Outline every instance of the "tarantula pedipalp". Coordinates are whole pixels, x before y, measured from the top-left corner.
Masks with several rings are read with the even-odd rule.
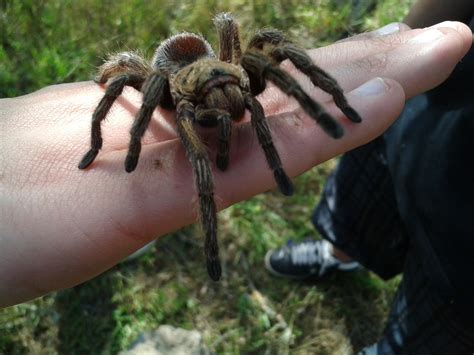
[[[290,196],[293,192],[293,185],[285,172],[271,136],[262,106],[255,97],[265,89],[267,80],[271,81],[284,93],[295,98],[306,113],[320,125],[331,137],[338,138],[344,134],[341,126],[316,102],[305,93],[297,81],[278,66],[284,60],[289,59],[296,68],[309,77],[313,84],[332,95],[335,103],[352,122],[360,122],[361,118],[348,104],[342,90],[334,79],[314,64],[305,51],[288,41],[279,30],[271,29],[260,30],[252,37],[244,53],[241,49],[238,26],[230,14],[223,13],[216,16],[214,20],[219,36],[219,58],[216,57],[209,43],[197,34],[183,33],[170,37],[159,46],[150,63],[134,52],[125,52],[111,57],[100,67],[96,82],[103,83],[110,81],[104,95],[93,114],[91,132],[91,147],[79,163],[79,169],[85,169],[93,162],[102,146],[101,124],[115,100],[120,96],[125,86],[130,86],[143,93],[143,102],[132,127],[129,148],[125,163],[125,170],[130,173],[136,168],[141,149],[141,139],[157,106],[167,109],[176,109],[176,121],[177,131],[192,166],[200,206],[201,222],[205,235],[205,251],[208,273],[215,282],[221,277],[221,267],[218,253],[216,208],[214,200],[214,189],[208,154],[193,125],[217,127],[219,143],[217,149],[216,165],[221,171],[228,167],[232,122],[242,119],[246,109],[250,111],[251,121],[269,166],[282,193]]]

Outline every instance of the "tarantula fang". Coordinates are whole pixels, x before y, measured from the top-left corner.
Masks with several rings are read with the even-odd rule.
[[[217,281],[222,276],[217,239],[217,220],[213,181],[208,153],[195,129],[195,125],[216,127],[218,134],[216,165],[222,171],[226,170],[229,164],[230,141],[233,123],[242,119],[246,109],[250,112],[252,126],[279,188],[284,195],[292,195],[293,185],[284,170],[261,105],[256,98],[265,88],[267,81],[271,81],[284,93],[295,98],[305,112],[320,125],[327,134],[336,139],[343,135],[342,127],[315,101],[304,91],[295,79],[279,67],[280,62],[288,59],[296,68],[307,76],[314,85],[329,93],[340,110],[353,122],[361,122],[360,116],[347,102],[342,90],[334,79],[313,63],[304,50],[286,39],[282,32],[274,29],[262,29],[251,38],[244,52],[241,48],[238,25],[229,13],[220,13],[213,19],[219,35],[219,58],[215,55],[209,43],[201,36],[186,32],[172,36],[160,44],[150,62],[134,52],[124,52],[112,56],[100,67],[95,82],[108,84],[104,95],[93,113],[91,129],[91,147],[79,163],[79,169],[85,169],[93,162],[102,146],[101,124],[115,101],[121,94],[125,86],[130,86],[143,93],[143,102],[131,129],[129,149],[125,161],[125,170],[130,173],[136,168],[141,150],[141,140],[150,122],[153,112],[157,106],[170,110],[176,109],[176,128],[192,167],[199,199],[201,223],[205,234],[205,253],[208,272],[212,280]]]

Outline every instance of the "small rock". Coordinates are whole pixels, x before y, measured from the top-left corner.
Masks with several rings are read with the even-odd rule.
[[[190,331],[168,325],[163,325],[151,332],[142,333],[134,344],[130,348],[129,350],[121,352],[120,355],[199,355],[209,355],[210,353],[208,349],[204,346],[201,333],[195,330]]]

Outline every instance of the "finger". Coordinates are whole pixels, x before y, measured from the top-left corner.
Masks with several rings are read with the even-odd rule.
[[[447,21],[425,29],[406,30],[383,36],[369,36],[369,38],[360,37],[353,40],[342,42],[338,42],[332,45],[322,48],[311,50],[310,54],[315,63],[332,72],[332,69],[342,65],[346,65],[362,58],[367,58],[395,50],[399,47],[405,45],[416,37],[432,29],[441,28],[449,28],[454,31],[446,39],[453,40],[461,46],[466,53],[472,42],[472,33],[468,26],[460,22],[455,22]],[[418,52],[430,46],[429,41],[424,43],[419,43]],[[459,39],[452,39],[458,35],[462,38]],[[289,64],[284,64],[291,68],[293,67]]]
[[[394,22],[389,24],[378,29],[372,31],[359,34],[340,40],[334,43],[339,43],[351,41],[356,41],[365,40],[391,35],[410,30],[409,26],[403,23],[399,22]]]
[[[456,22],[445,22],[427,29],[406,31],[395,36],[380,39],[375,39],[342,43],[327,47],[325,51],[319,49],[312,53],[317,63],[322,62],[328,64],[328,71],[346,91],[354,89],[368,79],[379,76],[391,78],[400,83],[409,97],[433,88],[447,78],[457,63],[465,54],[472,44],[472,33],[466,25]],[[311,82],[303,75],[297,72],[291,65],[287,64],[288,70],[293,71],[307,92],[313,92],[316,99],[324,101],[330,100],[329,95],[324,94],[319,90],[315,90]],[[274,94],[265,93],[270,99]]]
[[[325,60],[333,60],[340,63],[328,71],[338,82],[345,92],[352,90],[371,78],[379,76],[391,78],[400,83],[405,91],[407,98],[428,90],[434,87],[446,79],[457,63],[464,55],[470,47],[472,42],[472,36],[469,28],[462,23],[454,22],[445,22],[428,29],[407,31],[401,34],[396,40],[392,38],[388,43],[385,38],[380,42],[371,40],[354,43],[343,43],[339,45],[340,52],[333,58],[335,46],[327,46],[327,51],[319,50],[321,52],[327,53],[327,57],[321,56]],[[295,105],[286,96],[282,94],[275,87],[271,86],[260,96],[268,114],[287,112],[289,106]],[[298,79],[304,90],[319,102],[332,102],[331,96],[314,87],[310,80],[299,72],[293,73]],[[287,65],[288,69],[296,71],[291,65]],[[368,55],[360,56],[361,52]]]
[[[367,56],[337,68],[333,73],[342,87],[348,90],[354,89],[370,77],[381,76],[394,79],[402,85],[408,98],[437,86],[447,78],[458,62],[467,52],[470,46],[469,39],[469,31],[462,33],[447,27],[439,27],[426,30],[418,31],[416,36],[410,38],[404,43],[389,51]]]

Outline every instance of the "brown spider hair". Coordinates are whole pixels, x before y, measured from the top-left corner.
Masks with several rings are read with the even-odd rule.
[[[219,58],[216,57],[209,43],[199,35],[185,32],[171,37],[160,44],[151,61],[145,60],[135,52],[125,52],[110,57],[100,68],[96,81],[103,84],[110,81],[103,97],[93,113],[91,131],[91,147],[79,164],[79,169],[85,169],[93,162],[102,146],[101,123],[125,86],[130,86],[143,93],[143,102],[130,132],[130,142],[124,170],[131,172],[136,169],[141,149],[141,139],[147,128],[156,106],[176,110],[176,128],[192,167],[199,200],[201,222],[205,235],[205,254],[209,276],[216,281],[221,275],[217,238],[217,220],[211,164],[207,150],[195,129],[195,125],[217,127],[218,139],[216,162],[217,169],[225,171],[229,164],[232,123],[241,120],[246,109],[250,112],[251,122],[267,161],[281,192],[286,195],[293,194],[293,185],[285,172],[277,150],[274,145],[263,107],[255,97],[265,89],[267,80],[273,82],[284,93],[295,98],[305,112],[333,138],[339,138],[344,134],[341,125],[304,91],[295,79],[278,66],[284,60],[289,59],[296,68],[309,77],[312,83],[332,95],[335,103],[351,122],[360,122],[361,118],[347,102],[342,90],[334,79],[313,63],[304,50],[287,40],[281,31],[273,29],[264,29],[257,32],[250,40],[246,50],[242,52],[238,25],[230,14],[224,12],[213,19],[219,35]]]

